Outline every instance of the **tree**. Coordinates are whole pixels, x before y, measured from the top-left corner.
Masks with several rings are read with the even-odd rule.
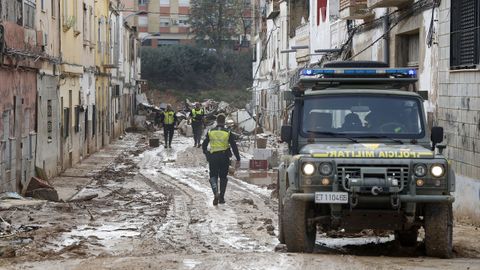
[[[244,13],[243,7],[244,0],[191,0],[191,13],[189,21],[192,33],[194,34],[197,42],[205,44],[220,51],[224,48],[226,42],[229,42],[238,35],[239,25],[244,25],[243,19]]]

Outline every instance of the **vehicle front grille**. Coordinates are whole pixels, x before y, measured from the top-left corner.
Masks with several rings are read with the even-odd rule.
[[[409,176],[409,165],[407,164],[395,165],[397,164],[387,164],[389,165],[383,164],[337,164],[337,173],[339,182],[343,181],[348,174],[350,178],[361,178],[361,168],[370,167],[386,169],[387,178],[391,177],[403,182],[404,186],[404,189],[402,193],[404,193],[408,190]]]

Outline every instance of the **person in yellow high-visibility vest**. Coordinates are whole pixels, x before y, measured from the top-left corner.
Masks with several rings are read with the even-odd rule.
[[[190,114],[192,128],[194,140],[194,147],[200,147],[201,138],[203,131],[203,119],[205,114],[203,108],[201,108],[201,105],[198,101],[195,105],[195,108],[193,108]]]
[[[228,180],[227,176],[230,163],[230,158],[232,155],[232,150],[237,160],[236,167],[239,167],[240,157],[235,138],[228,129],[225,128],[225,115],[219,114],[217,117],[217,125],[214,129],[209,130],[202,144],[202,149],[207,158],[209,165],[210,184],[214,195],[213,205],[221,204],[225,203],[225,193]],[[220,179],[220,192],[218,189],[218,179]],[[210,145],[210,149],[208,151],[208,145]]]
[[[177,120],[176,113],[172,108],[171,104],[167,104],[166,110],[162,113],[161,118],[161,124],[162,122],[164,128],[164,132],[165,148],[171,148],[171,144],[175,127]]]

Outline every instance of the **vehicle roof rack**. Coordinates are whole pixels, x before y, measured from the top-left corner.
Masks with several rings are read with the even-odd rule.
[[[323,68],[308,68],[300,70],[296,81],[292,86],[292,90],[296,92],[300,91],[301,92],[311,88],[324,88],[331,86],[358,84],[386,85],[399,86],[397,85],[403,86],[416,83],[417,81],[417,69],[411,68],[399,68],[377,67],[373,68],[355,67],[330,67],[331,65]],[[343,65],[343,62],[339,62],[339,65]],[[375,64],[380,62],[374,62]]]

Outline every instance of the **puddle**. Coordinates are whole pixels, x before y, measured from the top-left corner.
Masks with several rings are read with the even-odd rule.
[[[202,264],[202,262],[197,260],[191,259],[185,259],[184,258],[183,263],[187,270],[188,269],[193,269],[197,266],[201,264]]]
[[[239,179],[250,184],[251,184],[259,186],[268,186],[275,183],[277,178],[277,172],[267,171],[240,170],[236,172],[234,176]]]
[[[94,238],[98,240],[101,244],[107,247],[111,247],[115,245],[114,241],[121,239],[121,238],[139,236],[140,234],[137,227],[128,226],[130,227],[115,225],[103,225],[99,227],[94,227],[86,225],[83,225],[67,233],[63,234],[63,239],[62,246],[69,246],[77,243],[84,239],[90,238]]]

